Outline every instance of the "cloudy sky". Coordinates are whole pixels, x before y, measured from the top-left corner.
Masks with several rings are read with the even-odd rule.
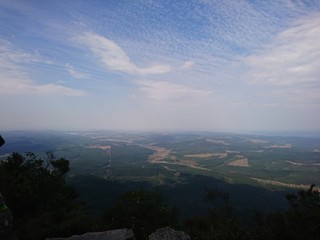
[[[311,131],[320,129],[320,1],[284,0],[257,1],[249,0],[126,0],[64,1],[0,0],[0,130],[83,130],[100,129],[123,130],[142,130],[277,131]]]

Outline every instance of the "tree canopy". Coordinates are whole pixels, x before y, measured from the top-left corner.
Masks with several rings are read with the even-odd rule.
[[[111,228],[124,228],[122,227],[132,228],[137,239],[147,239],[147,236],[159,228],[170,226],[176,226],[177,222],[178,211],[176,208],[167,206],[163,197],[159,191],[134,190],[120,195],[117,202],[114,207],[107,210],[103,217],[105,223]]]
[[[89,219],[83,212],[80,206],[75,200],[77,196],[75,191],[65,183],[64,175],[69,171],[69,161],[63,158],[56,159],[52,153],[48,153],[45,160],[39,158],[34,154],[30,152],[23,155],[17,153],[13,153],[5,160],[0,162],[0,190],[5,197],[7,204],[13,213],[15,226],[16,231],[20,239],[33,239],[31,240],[43,239],[49,236],[62,236],[85,231],[89,228]]]
[[[296,193],[286,195],[290,204],[290,208],[286,210],[276,212],[268,214],[264,216],[259,216],[259,220],[260,226],[264,234],[265,239],[286,239],[299,240],[303,239],[307,240],[320,239],[320,194],[319,190],[315,189],[315,185],[313,183],[308,190],[301,190]]]

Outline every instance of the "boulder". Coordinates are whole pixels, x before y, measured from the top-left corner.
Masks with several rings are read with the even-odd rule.
[[[149,240],[191,240],[190,236],[186,233],[182,231],[178,231],[168,227],[164,228],[159,229],[155,232],[150,235],[149,236]]]
[[[89,232],[82,235],[76,235],[66,238],[48,238],[45,240],[135,240],[135,238],[132,229],[116,229],[118,230],[113,230],[101,232]]]

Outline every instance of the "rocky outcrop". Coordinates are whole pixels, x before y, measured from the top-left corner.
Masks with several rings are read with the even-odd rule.
[[[66,238],[49,238],[45,240],[135,240],[134,233],[133,235],[132,229],[116,229],[118,230],[113,230],[101,232],[91,232],[81,235],[76,235]]]
[[[150,235],[149,236],[149,240],[189,240],[191,239],[189,235],[186,233],[182,231],[178,231],[168,227],[164,228],[159,229],[155,232]]]
[[[132,229],[116,229],[118,230],[113,230],[101,232],[91,232],[81,235],[76,235],[66,238],[48,238],[45,240],[135,240],[135,237],[133,233]],[[149,240],[191,240],[190,236],[186,233],[182,231],[178,231],[168,227],[164,228],[159,229],[155,232],[150,235],[149,236]]]

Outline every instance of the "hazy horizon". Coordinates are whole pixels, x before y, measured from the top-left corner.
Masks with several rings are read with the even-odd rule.
[[[238,1],[234,0],[218,1],[168,1],[75,1],[12,1],[0,1],[0,131],[15,130],[53,130],[72,131],[100,129],[122,131],[179,131],[248,132],[320,132],[320,1],[276,1]]]
[[[138,134],[147,135],[151,134],[168,135],[179,135],[183,134],[200,135],[202,134],[207,135],[226,136],[233,135],[245,135],[259,137],[289,137],[316,138],[320,138],[320,131],[246,131],[224,130],[217,131],[211,130],[205,130],[201,131],[191,130],[138,130],[104,129],[80,129],[82,130],[68,129],[55,130],[49,129],[40,129],[36,130],[32,129],[16,129],[14,130],[1,130],[0,134],[4,137],[8,134],[17,134],[28,135],[29,133],[34,134],[69,134],[76,134],[74,135],[83,134],[95,134],[99,133],[108,135],[109,134],[123,134],[132,135]]]

